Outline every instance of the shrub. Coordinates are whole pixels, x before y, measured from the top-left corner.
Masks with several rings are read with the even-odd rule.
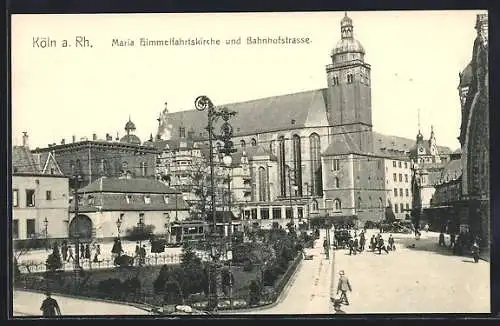
[[[134,258],[130,256],[126,255],[123,255],[116,257],[114,263],[119,266],[122,267],[132,266],[133,264]]]
[[[62,268],[62,260],[60,254],[59,249],[57,245],[55,245],[53,249],[53,253],[49,255],[46,262],[47,266],[47,269],[52,272],[56,271]]]
[[[246,260],[245,260],[243,264],[243,271],[247,272],[251,272],[253,270],[254,266],[254,265],[250,259]]]
[[[154,253],[160,253],[165,252],[165,247],[167,243],[166,239],[153,239],[151,242],[151,252]]]
[[[147,240],[153,238],[153,233],[155,226],[153,225],[143,225],[145,226],[141,227],[136,226],[131,229],[127,229],[125,238],[128,240],[133,241],[140,241]]]
[[[121,297],[123,290],[122,286],[122,282],[119,279],[115,278],[110,278],[100,281],[98,284],[98,288],[99,292],[109,295],[110,297],[115,299]]]
[[[273,286],[279,275],[279,266],[276,264],[272,264],[272,265],[265,269],[263,275],[263,282],[265,286]]]
[[[259,304],[262,296],[262,283],[257,280],[253,280],[250,285],[249,288],[249,304],[251,305],[255,305]]]
[[[124,293],[127,294],[137,294],[141,289],[141,285],[140,281],[136,275],[135,277],[134,277],[123,282],[122,287]]]
[[[168,305],[181,304],[183,303],[183,296],[182,292],[181,287],[178,281],[170,279],[164,285],[165,287],[164,304]]]
[[[183,248],[180,267],[182,272],[181,277],[179,278],[182,289],[185,296],[203,291],[204,274],[205,274],[202,262],[200,258],[196,254],[189,245],[185,245]]]

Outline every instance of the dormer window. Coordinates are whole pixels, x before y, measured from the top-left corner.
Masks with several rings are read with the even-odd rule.
[[[164,200],[165,204],[169,204],[169,196],[168,195],[164,195]]]
[[[145,204],[149,204],[151,203],[151,199],[150,195],[146,195],[145,194],[144,199]]]
[[[125,196],[127,204],[131,204],[130,203],[131,196],[129,195],[127,195]]]

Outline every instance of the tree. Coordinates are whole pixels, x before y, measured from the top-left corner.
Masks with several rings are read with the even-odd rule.
[[[249,287],[249,304],[251,305],[255,305],[259,304],[262,296],[262,283],[257,280],[252,280],[252,281]]]
[[[200,258],[196,254],[192,248],[186,243],[183,248],[181,256],[181,261],[180,268],[182,269],[184,277],[181,282],[182,289],[185,296],[195,293],[201,292],[203,289],[203,277],[204,273],[203,264]]]
[[[169,305],[183,304],[183,294],[181,288],[181,287],[178,281],[173,279],[168,279],[165,285],[165,287],[164,304]]]

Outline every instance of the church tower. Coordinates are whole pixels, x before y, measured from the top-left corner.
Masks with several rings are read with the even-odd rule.
[[[364,62],[365,50],[359,41],[354,38],[354,28],[352,19],[348,17],[347,12],[341,22],[341,39],[332,50],[331,54],[332,64],[327,65],[326,69],[328,88],[328,112],[329,122],[333,129],[333,134],[342,133],[350,133],[362,152],[373,152],[372,127],[370,65]]]

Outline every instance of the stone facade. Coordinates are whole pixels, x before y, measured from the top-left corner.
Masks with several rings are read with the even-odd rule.
[[[489,76],[488,67],[488,17],[485,13],[477,16],[476,28],[477,32],[477,37],[474,43],[472,60],[468,67],[460,75],[459,96],[461,96],[462,110],[462,125],[459,139],[462,147],[462,190],[463,200],[467,201],[467,205],[461,213],[462,219],[461,223],[468,227],[473,234],[481,237],[481,246],[488,246],[491,238],[490,233],[490,199],[489,182],[490,178],[489,147],[489,87],[488,80]]]

